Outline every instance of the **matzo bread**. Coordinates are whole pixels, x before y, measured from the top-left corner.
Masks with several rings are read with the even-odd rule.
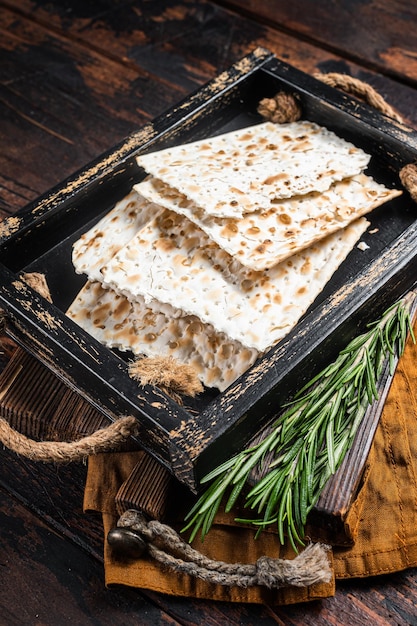
[[[98,283],[89,281],[77,296],[67,312],[68,316],[104,345],[124,351],[132,351],[134,355],[157,356],[172,356],[180,362],[192,365],[204,386],[215,387],[222,391],[233,382],[254,363],[258,355],[257,351],[243,346],[238,342],[234,342],[221,333],[216,333],[210,325],[204,324],[194,316],[175,316],[168,305],[164,305],[158,310],[153,311],[146,307],[143,299],[139,298],[134,302],[129,302],[126,297],[111,290],[105,289]]]
[[[100,271],[101,266],[122,248],[138,231],[141,227],[147,223],[160,208],[147,201],[133,189],[127,196],[120,201],[94,226],[80,237],[74,244],[72,254],[73,265],[78,273],[85,273],[93,280],[100,280],[101,276]]]
[[[124,294],[131,300],[143,297],[150,308],[162,302],[168,303],[185,314],[195,315],[204,323],[211,324],[217,332],[224,332],[229,338],[262,352],[285,336],[320,292],[369,224],[362,218],[268,270],[257,272],[246,268],[220,248],[192,222],[168,210],[163,210],[102,268],[103,284]]]
[[[247,214],[240,218],[221,218],[208,215],[191,200],[159,180],[151,177],[133,187],[139,194],[152,202],[186,217],[196,224],[221,247],[247,267],[259,271],[270,267],[319,240],[329,234],[345,226],[355,219],[368,213],[380,205],[401,194],[401,191],[391,190],[364,174],[333,183],[329,189],[323,192],[316,192],[277,201],[266,211]]]
[[[138,156],[137,161],[146,171],[186,196],[207,213],[219,217],[239,217],[248,212],[268,210],[274,202],[282,198],[328,189],[332,182],[360,173],[365,169],[370,159],[368,154],[323,127],[308,121],[302,121],[284,124],[263,123],[210,138]]]

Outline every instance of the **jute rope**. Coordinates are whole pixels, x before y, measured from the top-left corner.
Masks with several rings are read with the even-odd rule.
[[[258,109],[258,113],[267,120],[276,123],[280,123],[280,124],[297,121],[301,116],[301,107],[295,95],[290,93],[281,91],[271,98],[264,98],[259,102]]]
[[[129,364],[129,376],[138,381],[142,385],[150,384],[156,386],[162,391],[168,395],[178,404],[183,405],[183,396],[194,397],[203,391],[203,386],[197,375],[196,371],[192,366],[178,361],[171,356],[157,356],[153,357],[138,358]]]
[[[410,195],[414,202],[417,202],[417,163],[411,163],[406,165],[401,169],[400,174],[400,179],[403,185],[408,191]]]
[[[399,122],[403,122],[402,118],[395,110],[372,86],[352,76],[336,73],[316,73],[313,77],[330,86],[338,89],[357,97],[385,115]],[[265,98],[261,100],[258,106],[258,112],[266,119],[275,123],[283,123],[297,121],[301,116],[301,106],[297,95],[282,91],[271,98]]]
[[[23,273],[22,278],[30,287],[36,291],[49,302],[52,303],[52,300],[48,284],[45,277],[42,273],[34,272],[28,273]]]
[[[330,548],[322,544],[310,544],[293,559],[282,559],[263,556],[257,560],[255,564],[227,563],[210,559],[194,549],[179,536],[173,528],[155,520],[147,522],[142,514],[134,510],[128,510],[119,518],[118,527],[131,529],[139,533],[146,544],[146,548],[150,556],[161,564],[177,572],[181,572],[208,582],[227,586],[248,587],[260,585],[270,588],[277,588],[290,585],[298,587],[302,587],[330,581],[332,574],[327,553]]]
[[[317,73],[313,76],[325,84],[341,90],[354,96],[362,100],[377,110],[401,123],[402,118],[385,100],[372,86],[352,76],[338,73]]]
[[[137,420],[132,416],[127,416],[118,419],[107,427],[98,430],[93,433],[78,440],[70,442],[38,441],[29,438],[13,429],[5,419],[0,418],[0,442],[15,453],[35,461],[65,463],[80,461],[91,455],[107,452],[116,449],[137,432],[138,426]],[[37,273],[23,273],[22,278],[27,284],[50,302],[52,301],[47,283],[43,274]],[[0,329],[1,333],[5,323],[5,313],[0,310]]]
[[[92,434],[72,442],[36,441],[25,436],[13,429],[5,419],[0,418],[0,440],[2,444],[14,452],[31,460],[45,462],[66,463],[80,461],[89,456],[116,449],[137,431],[137,421],[132,415],[118,419],[107,427],[96,431]]]

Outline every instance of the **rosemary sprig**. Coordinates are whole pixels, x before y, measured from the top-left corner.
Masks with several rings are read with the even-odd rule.
[[[339,354],[335,361],[326,367],[302,388],[291,402],[283,407],[284,411],[274,423],[270,433],[262,441],[240,452],[205,476],[201,483],[211,483],[187,515],[184,532],[192,528],[189,540],[193,539],[200,530],[204,539],[222,502],[228,493],[224,506],[226,512],[231,511],[256,466],[264,469],[263,476],[247,493],[245,507],[255,512],[256,518],[235,520],[255,525],[259,531],[271,524],[276,524],[281,544],[288,537],[294,549],[303,544],[304,529],[308,514],[316,503],[325,484],[340,465],[351,445],[367,408],[377,397],[377,385],[386,357],[393,373],[396,355],[403,352],[408,332],[413,336],[410,310],[416,294],[409,294],[388,308],[379,320],[369,325],[367,331],[354,339]]]

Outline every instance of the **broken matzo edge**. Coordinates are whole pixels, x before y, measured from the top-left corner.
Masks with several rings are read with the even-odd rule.
[[[258,355],[256,350],[248,348],[220,333],[216,333],[210,325],[204,324],[195,316],[180,316],[171,314],[169,305],[164,305],[158,310],[153,311],[146,307],[143,299],[139,298],[134,302],[129,302],[126,297],[109,289],[104,289],[100,283],[88,281],[73,302],[67,312],[68,316],[104,345],[124,351],[131,351],[134,355],[157,356],[171,356],[180,362],[192,366],[202,383],[207,387],[216,387],[222,392],[254,363]]]
[[[147,223],[160,208],[147,201],[133,189],[129,194],[117,203],[99,222],[80,237],[73,245],[72,260],[77,273],[86,274],[93,280],[101,280],[100,267],[110,259],[134,236],[141,227]]]
[[[332,182],[360,173],[366,168],[371,156],[327,129],[309,121],[300,121],[286,124],[263,123],[203,140],[177,146],[138,156],[136,161],[146,171],[186,196],[207,213],[219,217],[240,217],[246,213],[268,210],[273,203],[282,198],[328,189]]]
[[[208,215],[192,201],[161,181],[151,177],[134,186],[137,193],[152,202],[186,217],[198,226],[221,247],[247,267],[259,271],[270,267],[371,211],[391,199],[400,195],[401,191],[388,189],[365,174],[361,174],[332,184],[328,191],[316,192],[277,201],[267,211],[249,213],[240,218],[221,218]]]
[[[362,218],[262,273],[247,269],[213,242],[203,231],[187,219],[167,210],[162,210],[152,221],[139,231],[135,237],[119,251],[107,265],[102,268],[103,285],[125,294],[131,301],[141,297],[151,309],[153,303],[168,303],[184,314],[195,315],[203,322],[212,325],[217,332],[224,332],[229,338],[262,352],[287,334],[321,291],[367,227],[367,220]]]

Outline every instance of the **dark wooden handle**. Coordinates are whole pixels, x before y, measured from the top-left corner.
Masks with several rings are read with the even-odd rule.
[[[144,453],[142,457],[138,462],[127,479],[121,486],[116,495],[116,505],[119,515],[129,509],[136,509],[146,514],[149,518],[153,519],[162,520],[165,516],[169,506],[171,487],[173,478],[170,472],[158,461],[149,455]]]

